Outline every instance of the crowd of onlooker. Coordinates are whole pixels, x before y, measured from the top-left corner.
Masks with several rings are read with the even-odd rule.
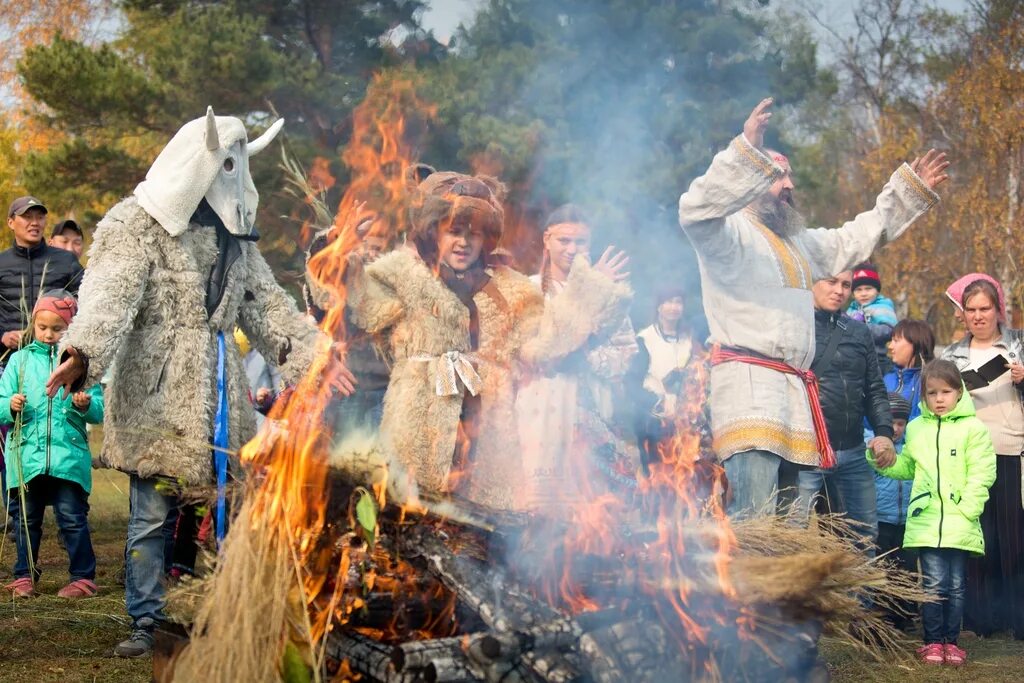
[[[629,315],[628,258],[611,248],[592,261],[590,221],[578,207],[567,205],[553,212],[544,226],[541,271],[530,278],[517,274],[485,224],[412,220],[407,244],[398,245],[371,213],[357,218],[358,245],[350,257],[346,314],[347,364],[358,381],[354,394],[334,400],[323,419],[337,438],[386,430],[399,460],[415,471],[418,482],[493,506],[553,510],[597,491],[629,496],[674,431],[677,418],[692,398],[689,384],[694,365],[708,363],[708,350],[694,334],[683,288],[660,289],[638,334]],[[998,282],[980,272],[962,277],[946,291],[964,333],[935,360],[936,340],[927,322],[899,319],[874,266],[864,264],[813,283],[815,338],[813,369],[835,465],[795,468],[789,501],[808,514],[814,509],[847,514],[865,554],[883,553],[906,570],[922,570],[926,585],[947,598],[922,609],[924,631],[940,634],[939,650],[921,653],[925,661],[952,661],[940,644],[954,641],[961,625],[983,636],[1006,630],[1024,639],[1024,516],[1021,482],[1024,447],[1024,333],[1009,326],[1005,296]],[[10,591],[22,596],[34,595],[44,508],[53,506],[71,577],[59,595],[72,598],[96,595],[95,564],[87,518],[91,478],[87,423],[101,423],[104,403],[100,385],[49,400],[45,385],[57,362],[59,340],[75,314],[84,232],[74,220],[61,221],[46,235],[47,209],[33,197],[21,197],[8,210],[15,245],[0,254],[0,330],[3,346],[0,417],[6,436],[5,493],[18,550]],[[210,522],[196,506],[178,506],[166,520],[164,574],[170,579],[195,570],[196,544],[208,539]],[[277,372],[237,334],[256,410],[265,415],[282,387]],[[459,323],[448,316],[434,287],[449,289],[470,312],[465,350],[451,351]],[[332,302],[310,277],[305,294],[307,313],[319,323]],[[459,176],[459,191],[488,202],[495,194],[477,179]],[[450,390],[466,397],[450,414],[433,401]],[[315,237],[308,254],[312,258],[334,239],[329,231]],[[889,615],[899,627],[914,623],[909,608]],[[517,375],[507,367],[520,359],[541,370]],[[118,652],[128,657],[148,652],[151,639]],[[522,454],[514,471],[507,470],[510,446]],[[878,439],[892,441],[894,454],[878,446]],[[472,467],[474,476],[459,479],[460,469]],[[453,386],[442,386],[448,369]]]

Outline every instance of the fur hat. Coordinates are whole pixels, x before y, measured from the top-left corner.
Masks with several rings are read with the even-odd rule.
[[[899,393],[895,392],[890,392],[888,396],[893,419],[908,419],[912,408],[910,402]]]
[[[874,266],[870,264],[861,264],[854,269],[852,287],[855,291],[857,287],[865,285],[874,287],[877,290],[881,291],[882,287],[880,277]]]
[[[413,187],[409,213],[410,221],[409,237],[414,241],[425,260],[430,261],[430,255],[435,253],[439,227],[446,222],[465,221],[482,228],[485,240],[483,253],[487,254],[496,249],[503,230],[504,211],[501,203],[505,195],[505,186],[495,178],[488,176],[474,176],[453,172],[437,172],[428,166],[419,164],[409,169],[408,180]]]

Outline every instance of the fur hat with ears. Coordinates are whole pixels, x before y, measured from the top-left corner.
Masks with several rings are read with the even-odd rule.
[[[412,187],[409,213],[410,223],[408,234],[426,262],[436,260],[437,241],[439,228],[446,223],[465,222],[481,229],[484,235],[483,253],[487,254],[497,248],[503,229],[504,212],[502,204],[506,191],[505,186],[495,178],[488,176],[472,176],[455,172],[438,172],[425,164],[416,164],[407,171],[407,181]]]

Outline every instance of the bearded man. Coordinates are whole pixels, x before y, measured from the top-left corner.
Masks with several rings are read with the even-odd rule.
[[[833,466],[835,462],[817,396],[817,384],[812,371],[815,348],[812,284],[868,259],[876,247],[899,236],[940,199],[933,189],[947,179],[945,155],[933,150],[894,171],[872,208],[837,229],[808,229],[792,203],[794,185],[788,160],[781,154],[762,148],[772,102],[770,97],[757,105],[744,124],[743,132],[715,157],[705,175],[696,179],[680,199],[680,224],[696,249],[701,274],[703,302],[714,346],[711,376],[711,410],[715,449],[724,466],[731,490],[729,514],[774,513],[780,489],[795,485],[800,468]],[[892,443],[878,442],[877,448],[892,449]]]

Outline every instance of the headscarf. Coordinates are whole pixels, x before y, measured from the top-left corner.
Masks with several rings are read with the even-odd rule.
[[[1005,323],[1007,319],[1006,302],[1004,291],[1000,283],[995,279],[984,273],[971,273],[958,279],[948,287],[945,291],[946,296],[951,300],[958,310],[963,311],[962,299],[964,292],[969,285],[978,280],[983,280],[993,285],[996,290],[999,300],[996,307],[998,319],[1000,323]]]

